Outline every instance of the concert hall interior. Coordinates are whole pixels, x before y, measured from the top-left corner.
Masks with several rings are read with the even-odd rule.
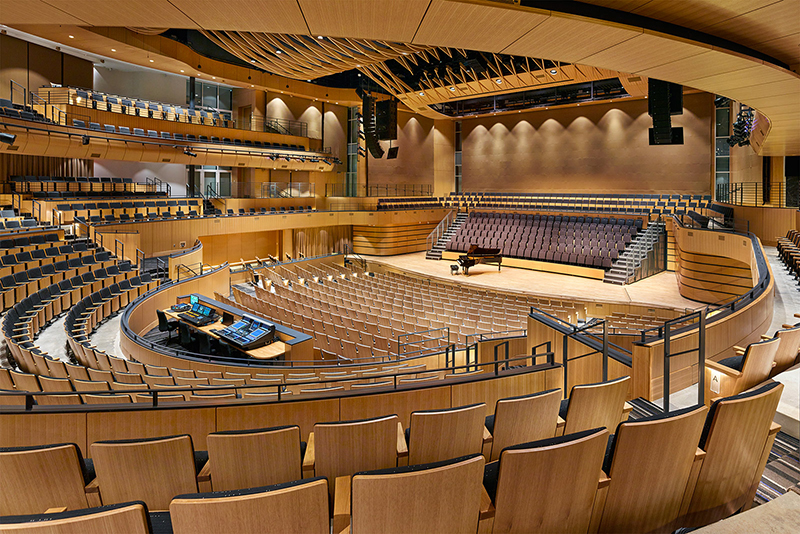
[[[547,533],[791,532],[800,529],[800,0],[580,0],[132,0],[126,1],[0,0],[0,533],[396,532]]]

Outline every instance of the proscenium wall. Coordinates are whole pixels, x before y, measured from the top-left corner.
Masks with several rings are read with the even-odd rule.
[[[92,87],[92,63],[83,59],[5,35],[0,34],[0,98],[11,99],[11,80],[34,92],[39,88],[53,83],[81,87]],[[22,103],[22,93],[15,90],[13,97],[15,103]]]
[[[672,125],[684,128],[684,145],[650,146],[648,142],[648,130],[652,125],[645,99],[620,100],[609,103],[470,119],[462,121],[463,141],[463,191],[627,193],[650,193],[655,191],[666,193],[707,194],[711,193],[713,147],[712,132],[714,117],[713,94],[701,93],[684,95],[684,114],[672,117]]]

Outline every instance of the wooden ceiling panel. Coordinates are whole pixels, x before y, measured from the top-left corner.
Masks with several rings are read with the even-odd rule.
[[[503,9],[479,4],[459,4],[442,0],[433,0],[416,34],[414,43],[429,45],[448,42],[447,46],[458,48],[477,49],[484,51],[499,52],[546,20],[549,15],[531,10],[522,11],[509,6]]]
[[[604,23],[595,23],[576,18],[553,15],[503,50],[502,53],[535,57],[543,57],[566,62],[578,62],[584,58],[641,34],[643,30]]]
[[[701,54],[674,61],[661,65],[640,70],[637,74],[682,84],[688,85],[688,81],[719,74],[736,71],[750,67],[755,63],[751,60],[711,49]]]
[[[41,0],[0,0],[1,4],[0,13],[0,23],[8,25],[24,24],[29,23],[35,19],[41,24],[60,24],[77,25],[86,24],[86,21],[71,15]]]
[[[183,12],[188,14],[197,25],[206,30],[226,30],[253,31],[273,33],[285,33],[308,34],[308,30],[301,10],[296,0],[170,0],[173,4]]]
[[[185,28],[196,27],[191,18],[182,12],[171,3],[160,0],[138,0],[128,3],[113,2],[106,0],[42,0],[48,5],[81,20],[86,24],[97,26],[126,26],[130,27]],[[3,12],[7,3],[12,4],[20,0],[3,0]],[[34,20],[38,20],[38,16],[34,16]],[[59,24],[66,23],[60,20]]]
[[[766,6],[755,8],[751,4],[740,10],[738,15],[730,19],[714,25],[708,31],[714,35],[730,39],[748,46],[757,45],[762,42],[797,33],[800,26],[800,0],[783,0],[776,2],[772,1]]]
[[[800,32],[761,43],[758,48],[765,53],[773,57],[780,58],[789,65],[795,65],[800,64]]]
[[[614,64],[618,70],[625,72],[636,73],[649,67],[657,66],[698,55],[712,48],[699,46],[697,44],[685,42],[680,40],[664,39],[665,36],[646,32],[583,59],[579,62],[596,66],[604,66],[608,64]]]
[[[686,81],[685,85],[711,92],[716,92],[728,96],[736,89],[768,84],[781,81],[785,78],[785,71],[764,65],[756,65],[744,69],[708,76]],[[800,78],[795,86],[800,90]]]
[[[401,42],[411,42],[418,27],[431,1],[429,0],[297,0],[301,8],[312,35],[373,39]]]

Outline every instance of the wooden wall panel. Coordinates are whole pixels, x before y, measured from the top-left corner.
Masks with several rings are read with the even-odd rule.
[[[300,426],[302,439],[306,440],[315,423],[336,421],[340,420],[339,399],[327,399],[323,400],[290,402],[261,405],[220,407],[217,411],[217,430],[233,430],[270,427],[291,424],[296,424]]]
[[[436,227],[438,223],[431,223],[385,226],[353,226],[353,248],[356,253],[383,256],[423,251],[427,249],[427,237]]]
[[[786,236],[789,230],[798,228],[795,218],[796,208],[753,207],[743,206],[732,206],[734,210],[734,216],[737,220],[746,221],[748,225],[749,231],[753,232],[762,242],[765,246],[775,246],[777,242],[777,238]]]
[[[399,146],[398,158],[390,160],[385,157],[376,159],[368,155],[367,172],[367,184],[432,184],[434,179],[434,120],[422,116],[398,110],[397,117],[397,126],[398,140],[392,142],[392,146]],[[389,143],[382,142],[384,149],[388,149]],[[449,160],[453,160],[453,155],[451,151]]]
[[[195,450],[207,450],[206,438],[209,433],[214,431],[216,426],[215,407],[193,407],[189,408],[163,408],[115,413],[101,412],[87,413],[86,440],[89,445],[94,442],[109,439],[125,439],[144,438],[187,434],[191,435]],[[90,456],[86,450],[86,456]]]
[[[684,127],[685,144],[672,146],[648,146],[648,129],[653,123],[647,112],[647,100],[621,100],[611,103],[463,120],[463,191],[569,192],[649,193],[653,192],[707,194],[711,192],[713,96],[708,94],[685,95],[683,115],[673,117],[673,126]]]
[[[0,447],[31,446],[58,443],[76,443],[85,456],[88,452],[86,437],[87,419],[87,413],[37,414],[9,414],[0,414]]]
[[[269,231],[267,232],[237,233],[222,235],[206,235],[198,237],[204,246],[202,261],[210,265],[219,265],[226,262],[237,262],[242,259],[247,260],[255,259],[256,257],[267,258],[269,254],[275,255],[279,254],[281,237],[279,231]]]
[[[435,387],[411,391],[407,391],[377,395],[373,395],[350,397],[342,397],[341,402],[341,420],[354,420],[377,417],[386,415],[397,414],[405,429],[410,425],[410,415],[412,411],[422,410],[443,409],[452,407],[450,387]]]

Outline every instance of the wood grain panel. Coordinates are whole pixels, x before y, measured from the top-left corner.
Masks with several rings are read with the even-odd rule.
[[[189,407],[191,408],[159,408],[140,411],[108,412],[94,412],[87,414],[86,433],[87,443],[110,439],[128,439],[190,434],[195,450],[207,450],[206,436],[215,430],[216,422],[215,408]]]
[[[0,446],[4,447],[25,446],[32,446],[59,443],[76,443],[84,455],[88,454],[87,429],[87,413],[38,414],[34,413],[20,414],[7,414],[0,414]]]
[[[226,406],[217,408],[217,431],[263,428],[284,425],[299,425],[302,439],[306,439],[316,423],[337,421],[341,420],[339,406],[339,399],[321,399],[312,401],[285,402],[270,404],[242,406]]]
[[[410,391],[404,391],[393,393],[341,398],[341,420],[356,420],[396,414],[406,429],[410,423],[410,415],[412,411],[442,409],[451,407],[451,398],[450,387],[436,387]]]
[[[434,230],[438,223],[425,223],[423,224],[415,224],[384,226],[369,226],[353,225],[353,248],[356,253],[374,255],[392,255],[427,250],[427,236]]]

